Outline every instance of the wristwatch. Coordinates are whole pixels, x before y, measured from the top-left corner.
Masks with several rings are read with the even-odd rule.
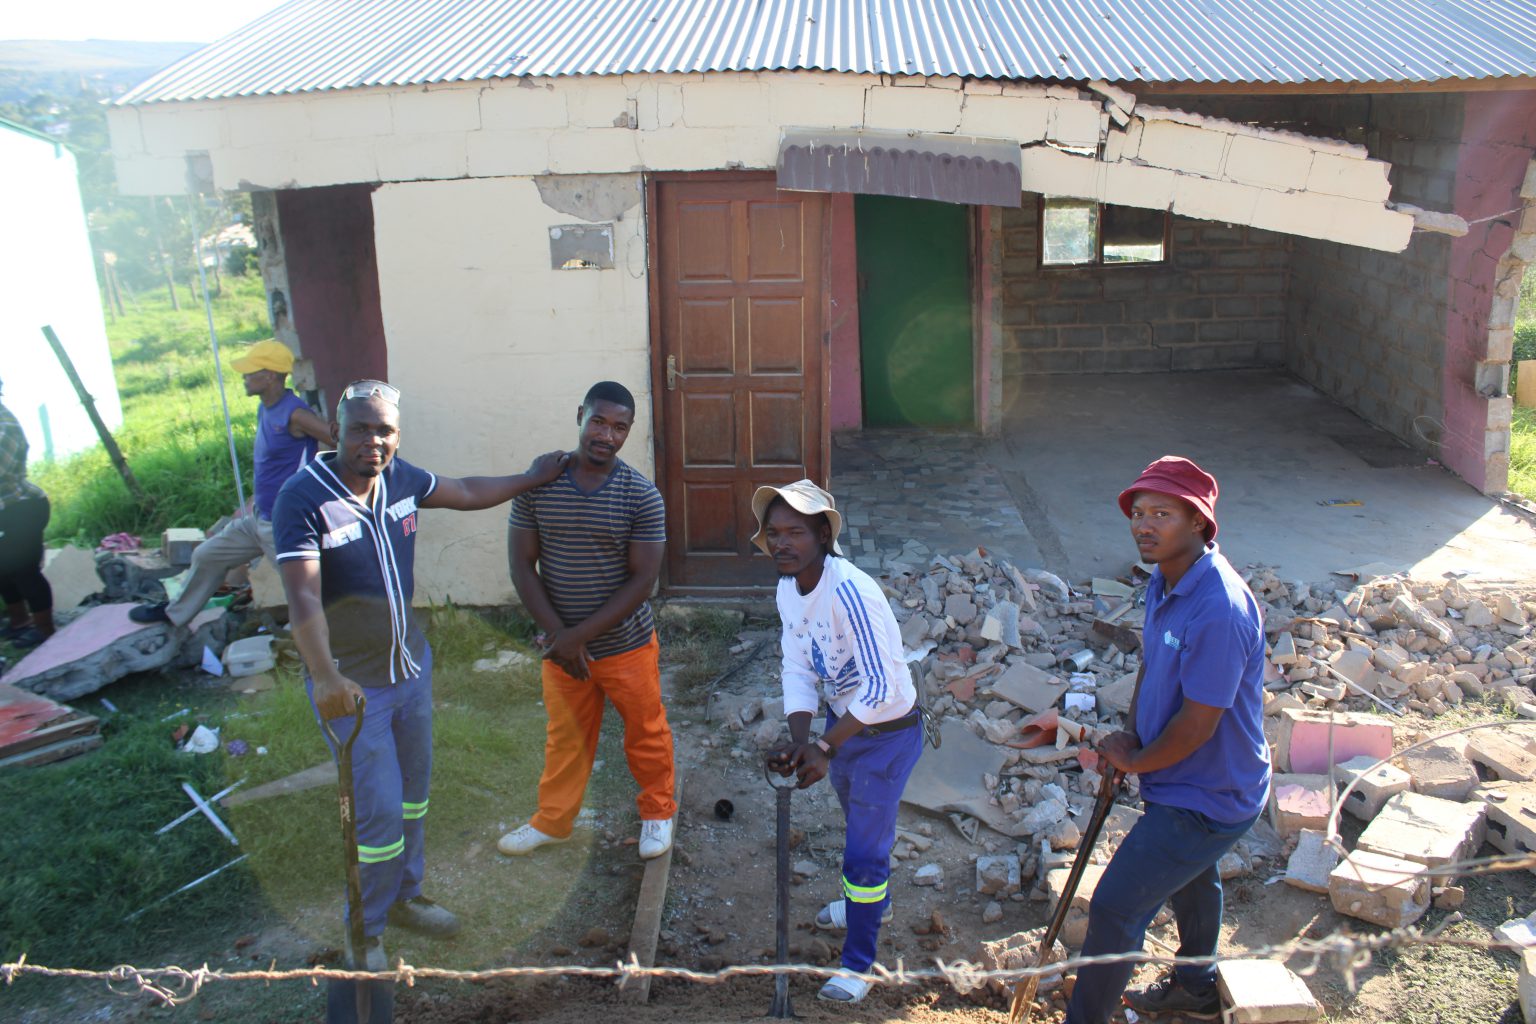
[[[837,749],[831,745],[822,737],[818,737],[814,742],[817,747],[825,754],[828,759],[833,759],[836,755]]]

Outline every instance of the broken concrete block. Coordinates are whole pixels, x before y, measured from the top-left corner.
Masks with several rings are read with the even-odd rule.
[[[1271,821],[1278,834],[1283,838],[1297,833],[1304,829],[1326,830],[1334,792],[1327,775],[1289,774],[1276,774],[1272,779],[1270,805]]]
[[[1031,712],[1039,712],[1054,706],[1068,687],[1068,683],[1053,675],[1022,661],[1010,663],[1005,671],[986,684],[985,689]]]
[[[263,558],[252,564],[248,572],[248,578],[251,589],[251,607],[256,610],[285,608],[287,604],[287,598],[279,573],[269,560]]]
[[[1105,865],[1087,864],[1059,934],[1060,939],[1067,947],[1080,948],[1086,935],[1089,908],[1095,889],[1105,870]],[[1055,909],[1063,896],[1070,868],[1063,867],[1050,870],[1045,876],[1045,885],[1049,898],[1049,906]]]
[[[1218,986],[1227,1009],[1224,1019],[1231,1024],[1297,1024],[1318,1020],[1322,1014],[1322,1007],[1312,995],[1303,980],[1277,960],[1223,960],[1216,965]]]
[[[1457,802],[1405,791],[1390,798],[1357,841],[1357,851],[1367,851],[1418,863],[1433,869],[1443,868],[1473,856],[1486,838],[1486,810],[1482,804]],[[1432,876],[1433,885],[1447,885],[1455,879],[1455,872],[1448,869]]]
[[[1536,949],[1526,949],[1522,951],[1518,975],[1518,999],[1523,1020],[1528,1024],[1536,1024]]]
[[[1384,764],[1370,771],[1377,759],[1364,754],[1340,765],[1340,782],[1344,787],[1359,779],[1344,802],[1344,809],[1355,817],[1365,821],[1373,819],[1392,796],[1410,789],[1412,780],[1408,773],[1390,764]]]
[[[976,608],[969,594],[951,594],[945,599],[944,614],[960,625],[968,625],[976,618]]]
[[[2,678],[5,683],[64,702],[91,693],[130,673],[164,668],[174,660],[181,646],[176,628],[167,623],[139,624],[127,617],[132,604],[108,604],[90,608],[16,663]]]
[[[1098,688],[1095,693],[1099,715],[1124,715],[1128,713],[1130,703],[1135,691],[1136,671],[1125,674],[1115,681]]]
[[[1341,651],[1332,658],[1330,662],[1332,669],[1355,683],[1360,683],[1373,667],[1370,652],[1361,648],[1355,647]]]
[[[1520,855],[1536,853],[1536,783],[1517,783],[1485,796],[1488,842],[1504,853]]]
[[[944,876],[943,866],[935,863],[931,863],[920,866],[913,875],[913,884],[919,886],[936,887],[942,884]]]
[[[1465,742],[1457,737],[1449,737],[1403,753],[1393,761],[1412,777],[1412,789],[1417,793],[1458,801],[1465,800],[1479,779],[1475,768],[1464,754]]]
[[[1333,763],[1338,764],[1361,755],[1370,755],[1379,760],[1393,753],[1393,727],[1390,721],[1378,715],[1352,712],[1325,712],[1309,710],[1287,710],[1281,712],[1277,746],[1277,768],[1282,771],[1306,774],[1326,773],[1329,764],[1330,734]]]
[[[1298,664],[1301,659],[1297,651],[1293,635],[1288,632],[1283,632],[1276,637],[1271,653],[1271,663],[1281,667],[1290,667]]]
[[[1474,764],[1485,768],[1496,778],[1509,781],[1530,781],[1536,778],[1536,756],[1523,746],[1504,736],[1487,731],[1470,734],[1467,741],[1466,755]]]
[[[1442,645],[1454,643],[1454,631],[1444,622],[1406,595],[1400,594],[1392,601],[1391,610],[1400,623],[1418,629]]]
[[[43,572],[52,590],[54,608],[62,610],[73,609],[86,599],[102,589],[102,584],[96,570],[96,560],[93,552],[73,545],[45,551]]]
[[[1463,612],[1463,623],[1470,628],[1485,628],[1494,624],[1493,613],[1482,600],[1474,598],[1467,603]]]
[[[161,554],[169,564],[175,567],[183,568],[191,564],[193,551],[206,537],[203,530],[192,528],[171,528],[163,531],[162,538]]]
[[[1323,893],[1329,891],[1329,875],[1340,862],[1341,856],[1338,848],[1328,842],[1327,833],[1318,830],[1306,829],[1299,832],[1297,846],[1288,860],[1284,880],[1288,884],[1309,891]]]
[[[915,611],[910,618],[901,625],[900,633],[904,647],[911,649],[915,649],[927,638],[930,627],[930,622],[926,615]]]
[[[1428,910],[1430,895],[1430,884],[1421,864],[1357,849],[1335,868],[1329,875],[1329,893],[1332,904],[1338,912],[1389,928],[1403,927],[1413,923]]]
[[[1020,890],[1021,883],[1019,858],[1015,856],[982,856],[976,860],[976,892],[988,895],[1010,895]]]

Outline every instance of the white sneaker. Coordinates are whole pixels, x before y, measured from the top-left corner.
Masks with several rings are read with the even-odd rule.
[[[674,819],[642,820],[638,849],[640,859],[652,859],[666,853],[673,846]]]
[[[498,841],[497,848],[500,853],[509,856],[524,856],[543,846],[567,842],[569,837],[560,838],[548,835],[536,829],[530,824],[525,824],[514,831],[505,835]]]

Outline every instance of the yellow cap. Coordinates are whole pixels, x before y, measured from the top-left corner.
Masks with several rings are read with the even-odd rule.
[[[241,356],[233,360],[231,364],[235,371],[241,374],[247,374],[263,370],[268,370],[286,374],[291,371],[295,360],[293,353],[286,345],[274,339],[268,339],[254,344]]]

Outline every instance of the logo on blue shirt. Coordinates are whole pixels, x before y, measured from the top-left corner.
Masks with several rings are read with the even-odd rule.
[[[1171,631],[1165,630],[1163,638],[1163,643],[1170,648],[1177,652],[1181,652],[1185,650],[1186,646],[1183,641],[1173,635]]]

